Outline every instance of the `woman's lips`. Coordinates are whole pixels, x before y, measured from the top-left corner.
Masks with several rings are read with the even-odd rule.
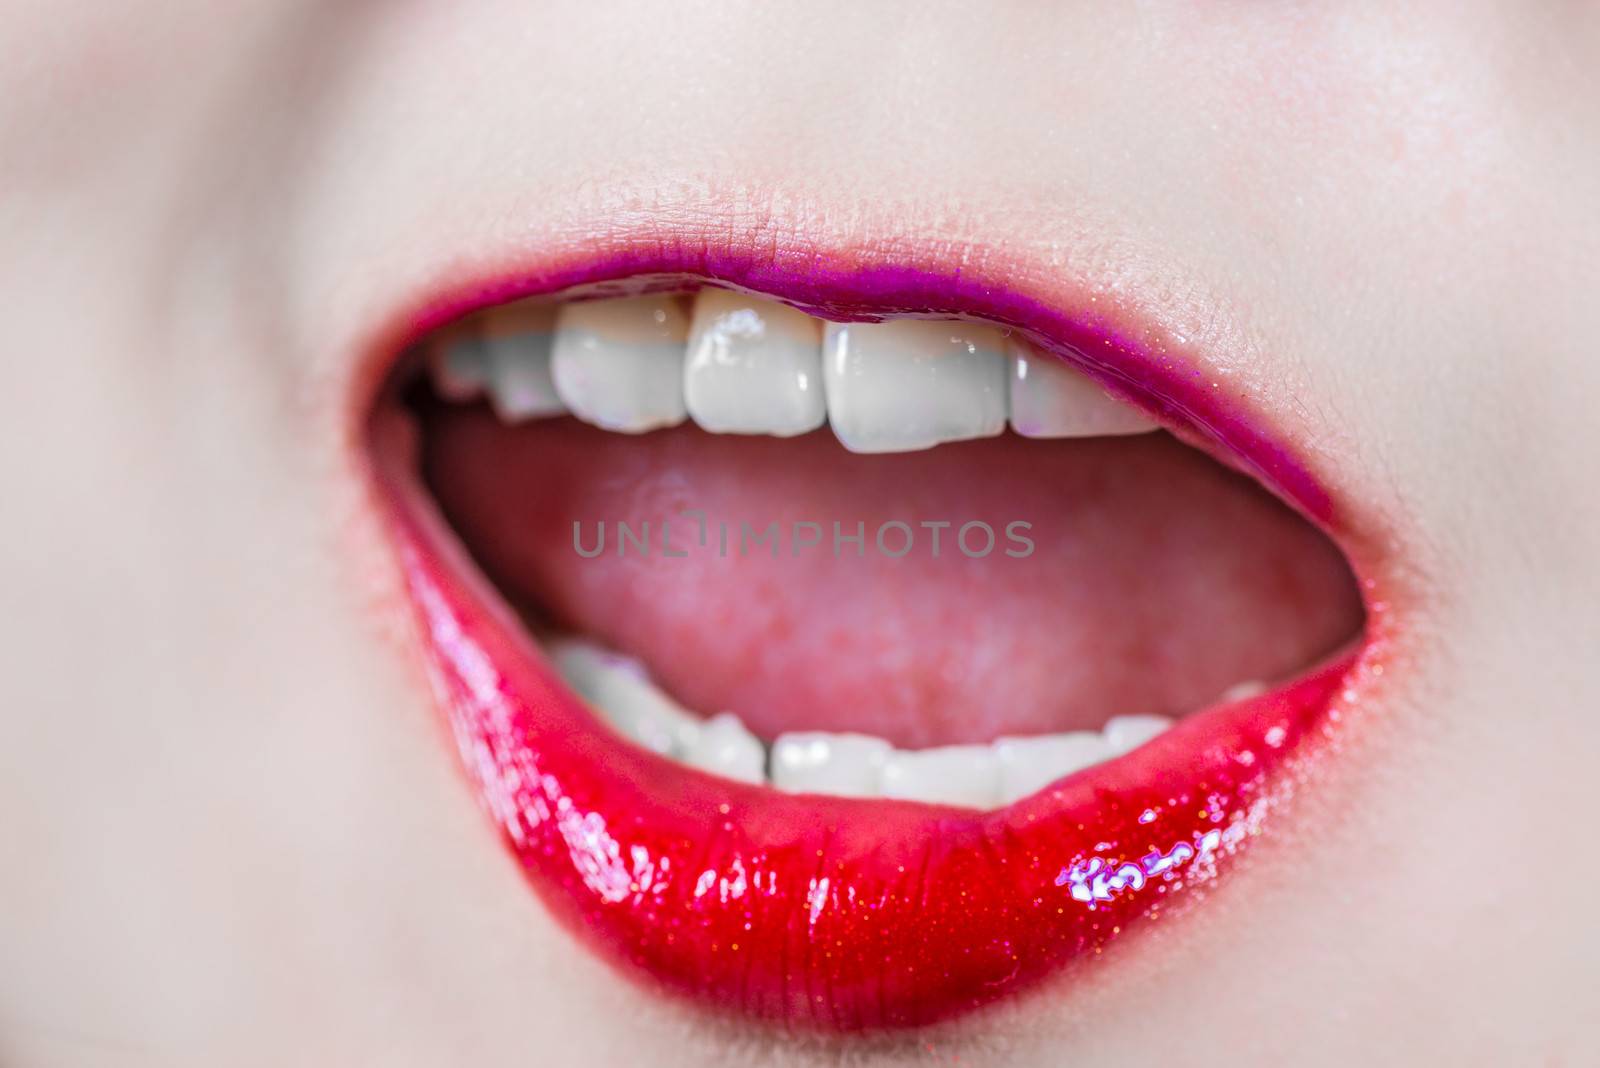
[[[1263,825],[1295,763],[1311,753],[1341,702],[1357,701],[1379,645],[1371,627],[1362,649],[1260,698],[1206,711],[1129,756],[1070,776],[1042,793],[994,813],[978,813],[918,804],[787,795],[705,775],[628,745],[607,730],[556,679],[516,618],[476,572],[416,484],[409,428],[381,416],[373,421],[376,483],[391,523],[405,584],[422,622],[428,657],[458,743],[488,807],[547,904],[615,960],[712,1005],[762,1019],[841,1030],[912,1026],[939,1020],[1027,987],[1102,949],[1213,878]],[[1292,453],[1262,430],[1191,366],[1141,347],[1103,322],[1086,321],[971,277],[814,258],[789,263],[751,252],[651,243],[599,262],[569,262],[437,301],[404,332],[409,339],[475,306],[547,291],[626,291],[687,274],[763,291],[838,319],[911,313],[979,316],[1021,329],[1228,461],[1246,468],[1325,527],[1334,524],[1333,500]]]

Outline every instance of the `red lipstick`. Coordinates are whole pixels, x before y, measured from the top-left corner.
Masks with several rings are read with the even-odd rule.
[[[548,908],[625,971],[719,1010],[750,1018],[833,1032],[912,1027],[947,1019],[1079,967],[1218,878],[1271,822],[1277,802],[1370,676],[1380,656],[1372,586],[1366,586],[1370,618],[1363,645],[1262,696],[1204,710],[1128,756],[1072,774],[1021,802],[989,813],[907,802],[793,795],[710,776],[644,751],[611,732],[562,684],[514,614],[468,559],[416,482],[406,426],[380,416],[372,420],[373,481],[389,521],[403,582],[419,621],[428,665],[463,760],[499,830]],[[625,291],[692,278],[761,291],[833,319],[916,313],[983,318],[1014,327],[1235,466],[1246,468],[1325,529],[1337,526],[1333,499],[1301,461],[1190,365],[1110,319],[1085,319],[971,275],[870,264],[846,256],[787,258],[656,241],[608,257],[543,267],[434,301],[405,327],[402,343],[477,307],[538,293]]]

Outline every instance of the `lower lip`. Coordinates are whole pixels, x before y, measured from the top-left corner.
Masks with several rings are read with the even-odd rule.
[[[1363,648],[1270,693],[1202,712],[1125,757],[1072,775],[1022,802],[988,813],[902,802],[789,795],[700,773],[628,744],[605,728],[559,681],[511,611],[476,572],[405,466],[405,448],[385,449],[385,427],[375,422],[379,461],[374,477],[392,529],[405,586],[419,614],[430,666],[464,762],[511,849],[552,912],[628,973],[739,1016],[835,1032],[914,1027],[947,1019],[1068,972],[1156,916],[1182,908],[1197,887],[1214,881],[1258,832],[1344,705],[1362,700],[1365,681],[1381,671],[1371,625]],[[1116,348],[1085,359],[1084,347],[1102,334],[1068,337],[1047,322],[1039,332],[1100,377],[1127,371],[1122,384],[1163,399],[1158,409],[1184,420],[1318,519],[1328,519],[1329,498],[1285,453],[1226,410],[1169,402],[1183,390],[1182,376]],[[496,301],[560,285],[545,283],[493,294]],[[421,333],[447,314],[425,313],[408,333]],[[590,280],[570,273],[563,285]]]
[[[437,540],[418,523],[397,519],[405,580],[420,614],[456,741],[492,815],[549,907],[614,961],[720,1009],[771,1021],[842,1031],[916,1026],[944,1019],[1036,984],[1104,947],[1216,876],[1263,824],[1284,764],[1299,752],[1347,685],[1353,662],[1344,659],[1272,694],[1204,713],[1127,756],[1070,777],[1034,797],[989,814],[899,802],[797,796],[706,775],[626,744],[609,732],[558,682],[519,626],[439,560]]]

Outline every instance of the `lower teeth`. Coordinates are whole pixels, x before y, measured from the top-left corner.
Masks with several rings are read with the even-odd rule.
[[[699,769],[737,781],[770,785],[785,791],[851,797],[883,797],[985,809],[1013,803],[1070,774],[1130,752],[1166,731],[1175,721],[1160,715],[1112,716],[1101,729],[1025,737],[1002,737],[987,745],[955,745],[902,751],[883,739],[866,734],[811,731],[785,732],[767,746],[730,710],[703,719],[680,706],[654,684],[640,662],[581,639],[557,638],[545,643],[550,660],[568,684],[612,728],[642,747]]]

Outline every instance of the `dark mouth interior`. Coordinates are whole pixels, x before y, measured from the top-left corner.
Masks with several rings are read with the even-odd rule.
[[[507,425],[485,403],[443,402],[419,376],[403,394],[419,425],[421,475],[444,515],[486,574],[535,629],[579,633],[644,662],[663,689],[702,714],[730,709],[763,738],[801,729],[867,732],[911,748],[1099,726],[1116,714],[1196,712],[1239,683],[1283,681],[1353,642],[1364,627],[1362,601],[1348,562],[1327,537],[1261,486],[1163,433],[1036,441],[1011,434],[906,453],[858,456],[841,447],[828,428],[788,439],[711,434],[689,425],[637,435],[609,433],[567,417]],[[651,540],[619,554],[619,523]],[[663,521],[672,547],[687,557],[663,555]],[[597,556],[593,552],[604,521],[609,541]]]

